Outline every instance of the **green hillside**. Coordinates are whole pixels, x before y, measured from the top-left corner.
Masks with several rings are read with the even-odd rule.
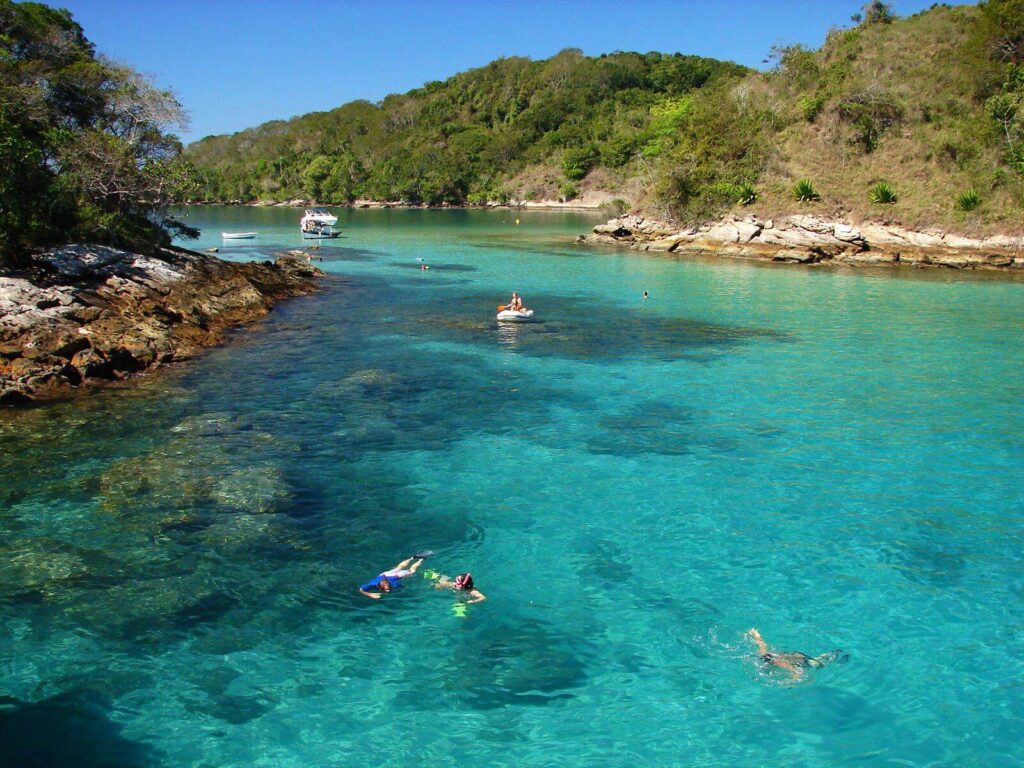
[[[748,70],[737,65],[692,56],[624,53],[592,58],[568,49],[545,61],[509,57],[404,94],[388,96],[379,105],[359,100],[327,112],[267,123],[231,136],[206,138],[188,147],[188,154],[204,174],[202,188],[209,199],[287,199],[306,195],[327,202],[343,202],[359,197],[433,204],[500,199],[525,192],[509,181],[526,169],[550,165],[564,195],[573,196],[575,184],[597,166],[609,171],[612,178],[630,178],[636,153],[666,130],[665,122],[694,91],[742,77]]]
[[[917,227],[937,227],[969,232],[1021,231],[1024,159],[1024,8],[1023,0],[992,0],[977,7],[937,5],[915,16],[895,20],[886,15],[831,33],[819,51],[793,47],[774,51],[777,66],[769,73],[751,75],[730,92],[728,108],[749,116],[745,138],[732,138],[758,155],[761,163],[755,186],[757,200],[748,207],[763,215],[812,211],[859,220],[882,219]],[[665,168],[667,179],[660,199],[677,211],[705,212],[714,207],[687,200],[689,178],[678,147]],[[821,199],[797,202],[793,186],[807,179]],[[738,212],[749,206],[736,205],[735,198],[728,203]]]
[[[895,18],[886,3],[870,2],[849,28],[834,28],[818,51],[795,46],[772,50],[773,69],[761,73],[732,64],[682,55],[620,53],[591,59],[571,49],[543,62],[511,57],[375,104],[363,102],[194,143],[187,152],[201,173],[206,199],[281,200],[302,196],[339,204],[358,197],[431,204],[578,196],[583,189],[602,189],[650,212],[688,222],[704,221],[732,210],[768,216],[799,211],[972,231],[1018,231],[1024,186],[1024,0],[990,0],[977,6],[937,6],[909,18]]]

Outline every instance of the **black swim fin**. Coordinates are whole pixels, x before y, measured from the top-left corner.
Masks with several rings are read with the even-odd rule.
[[[424,559],[435,554],[434,550],[423,550],[414,554],[413,557],[421,559]]]

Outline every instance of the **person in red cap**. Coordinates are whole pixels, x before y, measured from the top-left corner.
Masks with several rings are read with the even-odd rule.
[[[471,574],[467,572],[458,575],[454,580],[449,580],[448,577],[441,576],[435,585],[435,589],[451,589],[461,593],[468,595],[470,599],[464,602],[468,605],[482,602],[486,600],[486,596],[476,588]]]

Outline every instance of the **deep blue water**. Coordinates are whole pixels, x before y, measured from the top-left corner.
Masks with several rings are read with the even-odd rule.
[[[261,325],[184,367],[74,403],[0,415],[0,764],[58,766],[986,766],[1021,766],[1024,712],[1024,482],[1024,280],[936,271],[862,271],[761,265],[588,249],[571,241],[594,222],[581,214],[442,211],[343,211],[345,237],[321,248],[328,277],[321,293],[282,305]],[[205,231],[197,247],[222,246],[221,231],[258,229],[259,239],[222,247],[227,258],[249,259],[300,246],[294,209],[194,208],[187,220]],[[421,547],[437,550],[427,566],[449,575],[470,569],[488,600],[458,615],[453,596],[416,577],[398,595],[372,602],[354,591],[357,585]],[[809,672],[798,684],[760,668],[743,631],[754,625],[779,650],[844,651],[849,661]],[[514,289],[522,293],[539,322],[499,328],[493,313]]]

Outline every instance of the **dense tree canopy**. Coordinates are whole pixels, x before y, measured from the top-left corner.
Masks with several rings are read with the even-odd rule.
[[[743,76],[748,70],[737,65],[694,56],[622,53],[590,58],[577,49],[568,49],[545,61],[510,57],[400,95],[390,95],[377,105],[358,100],[326,113],[315,113],[285,122],[273,122],[227,137],[209,137],[189,147],[189,154],[204,171],[202,193],[210,200],[311,197],[327,202],[345,202],[357,197],[431,203],[500,199],[511,193],[502,183],[521,169],[543,163],[560,170],[567,181],[579,180],[597,165],[618,168],[636,158],[663,128],[652,123],[652,110],[677,108],[691,92]]]
[[[0,258],[5,265],[17,264],[33,246],[73,239],[81,239],[141,247],[163,241],[180,227],[160,214],[171,198],[179,197],[188,178],[180,157],[181,143],[167,131],[184,123],[182,109],[171,93],[158,90],[134,70],[99,57],[70,13],[37,3],[0,0]]]

